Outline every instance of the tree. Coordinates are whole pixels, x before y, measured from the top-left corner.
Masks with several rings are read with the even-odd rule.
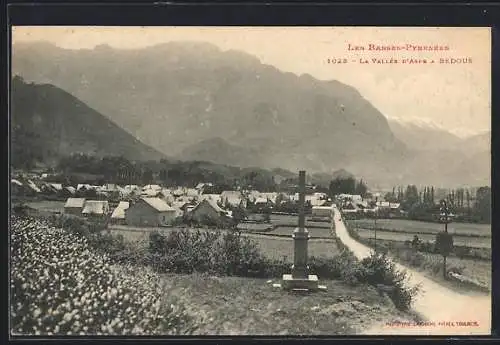
[[[491,223],[491,187],[479,187],[476,193],[475,214],[476,214],[480,222],[487,223]]]
[[[384,195],[384,200],[391,203],[394,203],[398,201],[396,195],[395,197],[394,193],[389,192]]]
[[[352,194],[356,193],[356,181],[353,177],[341,178],[343,177],[338,177],[330,182],[329,188],[330,196],[332,196],[340,194]],[[364,184],[359,185],[358,183],[358,188],[362,189],[367,187],[365,186],[363,187]]]
[[[142,174],[142,179],[141,177],[142,183],[142,184],[147,185],[147,184],[151,184],[153,181],[153,171],[149,169],[145,169]]]
[[[243,207],[239,206],[237,207],[233,207],[232,210],[232,216],[233,222],[235,226],[242,222],[243,221],[247,218],[247,213],[245,209]]]
[[[361,195],[364,198],[366,196],[368,189],[366,185],[363,181],[362,179],[361,179],[356,186],[355,190],[355,194]]]

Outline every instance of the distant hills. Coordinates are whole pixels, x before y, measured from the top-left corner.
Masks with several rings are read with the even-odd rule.
[[[470,165],[471,158],[481,162],[485,154],[478,143],[478,151],[470,153],[449,147],[474,147],[474,143],[465,144],[459,137],[457,142],[453,136],[439,139],[439,133],[427,132],[425,140],[418,129],[405,127],[390,122],[354,88],[336,81],[319,81],[308,75],[297,76],[263,64],[253,56],[239,51],[223,51],[211,44],[195,42],[174,42],[136,50],[120,50],[105,46],[82,50],[64,50],[46,42],[14,45],[12,60],[13,73],[19,74],[27,80],[39,83],[50,83],[67,91],[148,146],[168,156],[184,160],[205,160],[222,164],[294,171],[304,169],[312,173],[327,174],[344,169],[366,180],[368,184],[387,187],[408,183],[453,186],[464,184],[489,184],[489,170],[482,164]]]
[[[469,137],[463,139],[441,128],[423,123],[418,124],[413,122],[406,121],[402,121],[398,119],[389,119],[388,122],[391,129],[395,136],[403,142],[410,148],[421,151],[432,151],[447,150],[458,151],[469,156],[477,154],[481,152],[490,152],[490,140],[491,132],[487,132]]]
[[[56,160],[63,156],[78,152],[100,156],[121,155],[130,160],[156,160],[165,158],[165,155],[139,141],[120,127],[70,94],[50,84],[40,85],[26,83],[20,78],[14,78],[12,84],[12,105],[11,122],[12,150],[11,159],[18,162],[35,158],[35,160],[48,162]]]

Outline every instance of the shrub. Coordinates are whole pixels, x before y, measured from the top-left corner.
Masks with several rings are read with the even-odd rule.
[[[361,262],[362,269],[359,270],[360,276],[359,278],[361,282],[365,282],[371,285],[378,285],[380,284],[392,287],[392,291],[388,295],[399,309],[408,310],[414,297],[419,293],[420,286],[411,287],[407,286],[407,273],[404,271],[398,271],[396,268],[394,263],[385,255],[383,255],[373,253],[370,257],[365,258]]]
[[[108,258],[93,251],[85,237],[49,226],[42,222],[31,219],[23,219],[13,218],[11,222],[11,332],[18,334],[75,335],[100,334],[104,335],[121,334],[191,334],[196,328],[196,322],[181,306],[170,303],[165,298],[166,294],[158,276],[149,270],[111,264]]]

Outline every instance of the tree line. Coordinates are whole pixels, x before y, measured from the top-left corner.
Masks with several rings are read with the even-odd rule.
[[[415,185],[409,185],[405,188],[400,186],[393,188],[392,192],[387,193],[383,198],[387,201],[400,203],[402,209],[408,212],[408,218],[418,220],[437,220],[440,213],[440,201],[445,200],[450,210],[455,216],[455,221],[486,223],[491,223],[491,188],[487,186],[480,187],[474,192],[467,188],[460,188],[449,190],[443,194],[442,191],[438,197],[435,186],[425,186],[419,190]]]
[[[210,182],[214,185],[207,188],[206,193],[219,194],[223,191],[238,188],[252,188],[264,192],[274,192],[278,190],[271,171],[260,169],[229,167],[207,162],[198,162],[170,161],[166,160],[142,162],[133,162],[121,156],[98,157],[85,154],[74,154],[60,159],[56,169],[74,183],[82,183],[78,176],[84,173],[98,176],[96,183],[137,184],[145,185],[150,184],[162,184],[166,186],[173,186],[194,187],[201,182]]]

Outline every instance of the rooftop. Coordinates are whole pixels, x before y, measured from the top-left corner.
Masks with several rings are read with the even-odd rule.
[[[86,201],[85,204],[84,208],[82,212],[84,214],[104,214],[108,212],[109,208],[109,206],[108,201],[92,200],[88,201]]]
[[[130,205],[129,202],[121,201],[118,206],[117,206],[113,212],[111,217],[117,219],[124,219],[125,217],[125,210],[129,208]]]
[[[142,198],[142,200],[159,212],[171,211],[175,211],[175,209],[170,206],[163,200],[159,198],[153,197],[154,198],[150,198],[144,197],[146,198]]]
[[[85,199],[83,198],[68,198],[64,207],[72,207],[79,208],[84,207],[85,201]]]

